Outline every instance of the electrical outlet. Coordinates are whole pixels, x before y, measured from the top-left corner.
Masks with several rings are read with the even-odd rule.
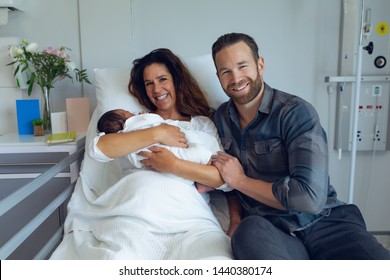
[[[372,90],[373,97],[374,96],[381,96],[382,94],[382,86],[380,85],[373,85]]]

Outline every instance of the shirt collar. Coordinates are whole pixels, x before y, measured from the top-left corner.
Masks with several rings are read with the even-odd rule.
[[[264,82],[264,90],[261,105],[260,103],[259,110],[260,112],[265,114],[269,114],[271,110],[273,97],[273,89]]]

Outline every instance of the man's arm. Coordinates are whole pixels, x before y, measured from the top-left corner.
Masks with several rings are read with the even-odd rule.
[[[289,174],[282,175],[278,180],[271,182],[267,182],[257,179],[247,177],[238,159],[227,154],[219,153],[212,158],[213,164],[217,167],[226,183],[228,183],[231,187],[264,204],[277,209],[283,210],[304,212],[313,214],[317,214],[321,212],[326,202],[329,184],[328,169],[328,161],[326,136],[321,126],[319,118],[313,106],[307,103],[301,102],[284,111],[281,136],[283,136],[282,142],[285,147]],[[276,151],[274,157],[277,158],[283,156]]]
[[[245,173],[238,159],[226,153],[222,152],[218,152],[217,154],[212,156],[211,160],[213,165],[218,169],[223,179],[229,186],[258,201],[271,207],[282,210],[286,210],[281,204],[275,197],[272,190],[272,183],[265,182],[257,179],[249,178]]]

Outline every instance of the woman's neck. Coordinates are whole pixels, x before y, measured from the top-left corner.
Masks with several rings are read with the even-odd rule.
[[[155,113],[159,115],[164,119],[178,120],[183,121],[190,121],[191,119],[192,118],[188,116],[184,116],[179,113],[180,112],[175,111],[171,110],[173,111],[156,111],[153,113]]]

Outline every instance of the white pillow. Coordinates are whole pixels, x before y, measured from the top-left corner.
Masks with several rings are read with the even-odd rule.
[[[147,110],[142,106],[140,105],[135,97],[129,94],[128,89],[128,84],[130,76],[130,69],[122,68],[102,68],[104,69],[94,68],[97,105],[100,115],[109,110],[121,108],[136,114]],[[205,93],[210,106],[216,109],[221,103],[228,100],[219,83],[211,55],[203,55],[182,59]]]
[[[130,69],[120,68],[109,68],[99,69],[94,69],[95,81],[95,86],[97,102],[97,108],[100,116],[107,111],[114,109],[124,109],[136,114],[146,110],[138,102],[136,98],[130,94],[128,90],[128,86],[130,75]]]
[[[227,96],[222,89],[217,76],[215,67],[212,58],[211,53],[206,55],[197,56],[181,59],[186,65],[195,79],[206,94],[206,98],[209,104],[212,108],[217,109],[219,105],[228,100]]]

